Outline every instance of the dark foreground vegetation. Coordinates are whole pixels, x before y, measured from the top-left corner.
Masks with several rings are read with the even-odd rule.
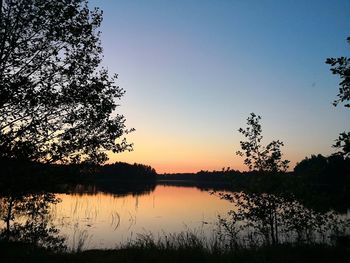
[[[322,245],[282,245],[271,247],[262,247],[254,249],[245,249],[227,252],[211,251],[198,247],[192,247],[170,248],[157,246],[141,247],[136,246],[112,250],[90,250],[79,252],[55,252],[42,248],[38,248],[28,247],[28,245],[19,243],[7,243],[5,244],[0,244],[0,251],[2,259],[8,262],[55,262],[59,263],[64,262],[121,262],[125,263],[138,262],[201,262],[249,262],[256,263],[293,262],[304,263],[315,262],[319,263],[340,262],[347,262],[350,256],[350,249],[343,247],[333,247]]]

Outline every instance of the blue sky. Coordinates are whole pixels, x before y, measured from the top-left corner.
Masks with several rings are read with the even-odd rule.
[[[194,172],[202,169],[211,170],[229,166],[236,169],[243,169],[243,161],[234,154],[242,137],[237,131],[239,127],[245,127],[245,121],[251,112],[261,115],[264,136],[267,142],[273,139],[281,139],[285,144],[283,150],[286,158],[292,161],[291,168],[304,157],[316,153],[329,154],[333,152],[331,145],[340,132],[350,129],[349,124],[350,111],[341,106],[333,107],[331,103],[338,92],[338,77],[331,74],[329,67],[324,62],[327,57],[350,56],[350,45],[346,43],[346,37],[350,36],[350,1],[187,1],[96,1],[90,1],[89,5],[100,7],[104,11],[101,38],[104,51],[104,64],[111,72],[119,74],[119,85],[127,91],[117,111],[125,115],[128,127],[133,127],[137,130],[127,138],[135,144],[134,152],[110,155],[111,161],[139,162],[151,165],[161,172]]]

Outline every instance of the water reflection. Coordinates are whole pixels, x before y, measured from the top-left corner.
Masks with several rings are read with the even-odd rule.
[[[16,194],[0,197],[0,217],[3,222],[3,225],[0,230],[0,239],[4,239],[8,241],[18,241],[23,242],[37,246],[48,247],[56,250],[65,248],[64,243],[65,239],[59,235],[59,231],[53,223],[53,218],[50,212],[51,205],[55,205],[60,201],[54,194],[48,193],[28,193],[24,194]]]
[[[234,247],[241,246],[245,247],[267,245],[274,245],[282,243],[293,243],[300,244],[305,243],[309,244],[322,243],[330,244],[337,241],[341,237],[349,235],[350,225],[349,217],[342,217],[333,211],[321,212],[304,206],[290,193],[254,193],[236,192],[229,194],[220,194],[221,198],[229,201],[235,205],[235,209],[228,212],[228,218],[219,217],[219,225],[223,241]]]
[[[185,187],[158,185],[151,191],[145,191],[119,194],[102,192],[95,187],[77,187],[76,192],[64,193],[33,193],[4,196],[0,198],[0,238],[8,240],[14,240],[26,242],[31,244],[59,249],[67,248],[74,251],[91,248],[113,248],[136,238],[138,233],[150,233],[155,237],[162,236],[169,233],[179,233],[187,229],[196,231],[209,239],[214,235],[223,245],[236,246],[245,238],[250,238],[250,241],[272,243],[311,240],[310,236],[319,231],[323,235],[328,222],[329,216],[305,208],[296,200],[280,198],[272,195],[259,195],[239,193],[232,193],[223,199],[193,187]],[[340,216],[332,214],[338,221]],[[224,217],[229,212],[230,217]]]
[[[230,203],[212,196],[208,193],[195,188],[166,186],[157,186],[154,191],[146,194],[119,196],[100,192],[92,195],[88,193],[72,194],[56,194],[63,201],[52,207],[52,212],[55,216],[57,225],[63,234],[68,237],[67,243],[72,246],[75,246],[84,232],[86,240],[84,247],[89,248],[95,247],[102,248],[112,248],[135,237],[137,233],[153,233],[155,237],[164,233],[180,232],[186,229],[193,229],[204,228],[209,233],[210,225],[203,222],[215,222],[218,214],[225,213],[232,207]]]

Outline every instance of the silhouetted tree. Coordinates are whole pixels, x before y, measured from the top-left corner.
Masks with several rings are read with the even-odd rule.
[[[131,130],[126,129],[124,116],[112,113],[117,108],[116,100],[123,96],[124,90],[115,85],[117,75],[110,77],[108,71],[100,65],[102,54],[98,28],[102,20],[102,12],[97,9],[89,10],[86,0],[59,0],[55,1],[37,0],[0,0],[0,9],[0,157],[50,162],[69,162],[78,163],[83,161],[95,163],[104,162],[107,158],[106,151],[119,152],[132,149],[132,145],[127,143],[123,135]]]
[[[335,141],[335,145],[334,143],[333,147],[337,148],[341,150],[341,151],[337,153],[340,154],[347,158],[350,158],[350,132],[341,132],[339,136]]]
[[[331,72],[336,75],[337,75],[341,78],[341,82],[339,84],[339,92],[337,96],[339,98],[333,102],[333,106],[337,106],[339,102],[344,103],[344,107],[350,107],[350,102],[349,104],[350,98],[350,58],[344,57],[340,57],[338,58],[327,58],[326,63],[331,65]],[[333,146],[334,147],[342,150],[338,153],[350,158],[350,132],[342,132]],[[350,37],[348,37],[347,41],[350,45]]]
[[[246,221],[248,226],[254,229],[256,235],[263,237],[263,242],[270,244],[275,244],[279,243],[279,235],[281,224],[283,220],[279,211],[284,208],[285,202],[291,196],[285,195],[273,188],[268,190],[276,191],[273,193],[266,193],[262,186],[255,193],[235,192],[231,194],[221,193],[220,197],[235,204],[236,209],[229,212],[231,218],[230,222],[221,219],[222,226],[236,225],[240,221]],[[273,175],[267,179],[273,181],[274,175],[279,173],[284,172],[288,169],[289,160],[282,160],[282,155],[280,147],[284,144],[278,140],[272,142],[265,146],[262,145],[262,128],[259,122],[261,117],[253,113],[247,119],[248,127],[244,129],[240,127],[239,132],[243,134],[247,139],[247,141],[240,141],[242,151],[237,151],[238,155],[246,157],[244,162],[250,170],[258,171],[259,173]]]
[[[331,72],[336,75],[337,75],[341,78],[341,82],[339,84],[340,86],[338,96],[337,94],[338,99],[333,102],[334,107],[335,106],[340,102],[345,103],[344,107],[350,107],[350,103],[348,103],[350,100],[350,58],[344,57],[341,57],[337,58],[327,58],[326,60],[326,64],[330,64],[331,66]],[[350,45],[350,37],[348,37],[347,41]]]
[[[251,113],[251,116],[247,118],[247,123],[248,127],[246,129],[240,128],[239,131],[241,133],[247,138],[247,141],[240,141],[242,151],[237,151],[236,154],[241,156],[245,155],[244,163],[248,166],[250,170],[253,170],[269,172],[283,172],[287,170],[289,161],[287,160],[282,160],[282,155],[280,147],[284,145],[280,140],[273,141],[266,146],[261,145],[263,139],[261,126],[259,122],[261,117]]]

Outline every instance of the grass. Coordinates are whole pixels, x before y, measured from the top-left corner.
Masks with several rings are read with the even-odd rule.
[[[234,250],[223,252],[222,251],[210,250],[200,245],[191,246],[190,244],[177,246],[170,245],[166,246],[155,243],[129,244],[118,249],[110,250],[89,250],[77,252],[57,251],[52,251],[42,248],[34,247],[27,244],[19,243],[10,243],[0,242],[0,253],[2,262],[62,262],[66,263],[75,262],[87,262],[91,263],[98,262],[121,262],[125,263],[140,262],[150,262],[154,263],[161,262],[168,262],[166,263],[179,262],[183,263],[190,262],[243,262],[269,263],[282,262],[286,263],[297,262],[299,263],[308,262],[326,263],[331,262],[348,262],[350,255],[350,247],[338,247],[323,245],[299,245],[287,244],[272,246],[247,249],[248,248]]]

